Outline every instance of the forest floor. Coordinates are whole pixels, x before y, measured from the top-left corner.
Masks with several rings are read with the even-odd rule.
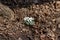
[[[13,9],[9,8],[10,7],[3,4],[0,4],[0,40],[60,40],[60,1],[55,1],[52,3],[51,1],[49,4],[49,2],[41,4],[36,4],[38,5],[33,4],[27,7],[22,7],[20,8],[21,7],[11,8]],[[23,20],[25,16],[26,17],[28,17],[26,16],[35,18],[35,25],[31,26],[25,25]]]

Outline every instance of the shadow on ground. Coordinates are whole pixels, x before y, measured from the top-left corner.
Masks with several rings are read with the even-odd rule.
[[[0,0],[1,3],[6,5],[12,8],[19,7],[27,7],[33,4],[37,4],[35,5],[40,4],[50,3],[54,3],[52,2],[56,0]]]

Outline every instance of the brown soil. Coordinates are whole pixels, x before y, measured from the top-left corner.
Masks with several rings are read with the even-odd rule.
[[[29,7],[23,7],[19,8],[21,7],[16,7],[11,9],[10,7],[3,4],[0,4],[0,40],[60,40],[60,1],[54,1],[52,2],[48,2],[41,4],[36,4],[38,5],[33,4],[28,6]],[[28,26],[24,24],[23,19],[23,18],[27,16],[36,18],[35,19],[35,25],[31,26]]]

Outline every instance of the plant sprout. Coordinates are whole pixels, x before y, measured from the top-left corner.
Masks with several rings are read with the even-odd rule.
[[[34,19],[35,18],[29,17],[25,17],[24,19],[24,23],[28,25],[34,25],[35,24]]]

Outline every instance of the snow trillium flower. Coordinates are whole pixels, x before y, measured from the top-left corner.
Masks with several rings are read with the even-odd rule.
[[[34,19],[35,18],[29,17],[25,17],[24,19],[24,23],[28,25],[34,25],[35,24]]]

